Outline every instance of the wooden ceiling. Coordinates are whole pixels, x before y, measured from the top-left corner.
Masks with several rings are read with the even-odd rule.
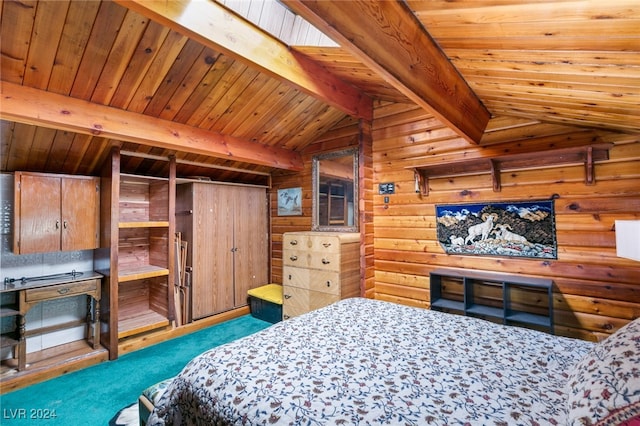
[[[400,60],[400,68],[382,58],[371,62],[378,55],[357,39],[367,37],[356,23],[343,23],[355,35],[337,47],[286,47],[237,18],[212,20],[217,26],[196,26],[192,20],[176,26],[133,1],[1,1],[1,77],[2,83],[0,167],[1,171],[30,170],[96,175],[113,144],[145,156],[123,162],[127,172],[166,174],[165,163],[156,159],[176,154],[180,175],[210,175],[218,179],[256,181],[277,168],[299,169],[299,154],[322,134],[350,117],[367,116],[367,102],[377,105],[391,102],[424,104],[428,109],[434,100],[425,98],[412,70],[430,66],[429,58],[418,51],[416,64]],[[402,2],[414,19],[415,36],[431,38],[452,64],[450,80],[460,76],[493,118],[489,123],[509,117],[556,125],[630,133],[640,133],[640,5],[637,0],[579,1],[440,0]],[[71,121],[74,114],[85,120],[106,120],[88,128]],[[335,24],[317,10],[318,28]],[[351,2],[370,12],[378,2]],[[367,33],[385,21],[366,21]],[[55,103],[67,109],[48,114]],[[201,163],[220,167],[216,169],[197,167]],[[157,4],[186,4],[186,0]],[[391,22],[401,29],[407,23]],[[250,39],[239,49],[243,37]]]

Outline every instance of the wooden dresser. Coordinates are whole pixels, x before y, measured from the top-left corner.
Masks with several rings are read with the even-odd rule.
[[[327,305],[343,298],[360,296],[360,278],[359,257],[360,233],[311,232],[285,232],[283,239],[283,319],[287,319]]]

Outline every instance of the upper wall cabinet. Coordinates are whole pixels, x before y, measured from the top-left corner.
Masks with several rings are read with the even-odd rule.
[[[15,172],[14,177],[14,240],[13,251],[17,254],[39,253],[61,251],[72,251],[94,249],[99,246],[99,218],[100,178],[94,177],[23,172]]]

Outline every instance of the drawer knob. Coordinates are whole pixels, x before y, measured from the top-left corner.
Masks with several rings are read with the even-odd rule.
[[[283,318],[286,320],[290,318],[291,317],[287,315],[283,315]]]
[[[326,242],[322,244],[325,248],[327,248],[331,246],[331,243],[327,242]]]
[[[325,266],[326,265],[330,264],[330,261],[328,259],[324,258],[323,257],[322,262]]]
[[[293,255],[291,257],[290,255],[290,259],[291,261],[295,261],[299,258],[297,256]]]
[[[290,245],[294,246],[298,244],[297,240],[291,240],[290,243]]]
[[[330,287],[331,285],[331,281],[327,281],[326,283],[327,287]]]
[[[57,290],[57,292],[61,295],[63,295],[69,292],[70,290],[70,288],[66,287],[64,287]]]
[[[286,299],[290,299],[291,297],[291,295],[285,294],[284,297]]]

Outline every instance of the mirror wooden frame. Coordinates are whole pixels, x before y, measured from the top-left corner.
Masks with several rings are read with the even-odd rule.
[[[349,149],[316,155],[312,159],[312,231],[319,231],[346,232],[358,232],[358,222],[359,218],[358,209],[359,200],[358,195],[358,148],[351,148]],[[322,160],[327,160],[349,156],[352,158],[353,172],[353,216],[352,221],[353,225],[337,226],[324,224],[320,224],[319,214],[320,214],[320,169]]]

